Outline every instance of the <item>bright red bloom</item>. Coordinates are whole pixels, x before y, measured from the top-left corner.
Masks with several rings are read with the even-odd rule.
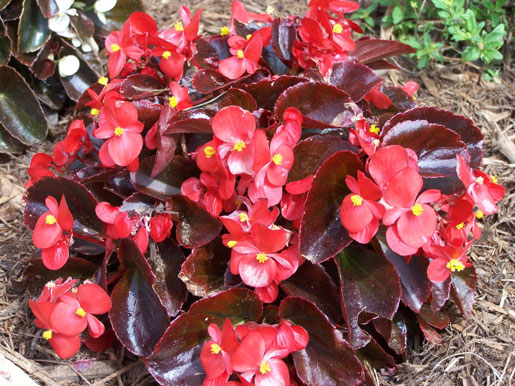
[[[258,67],[258,62],[261,56],[263,45],[262,39],[260,33],[254,33],[248,41],[244,38],[237,35],[232,36],[227,40],[230,47],[230,51],[233,56],[220,61],[218,69],[220,73],[230,79],[237,79],[246,73],[253,74]]]
[[[131,23],[129,18],[124,24],[121,31],[112,31],[107,37],[105,41],[105,46],[109,54],[108,69],[110,79],[111,78],[115,78],[122,70],[128,58],[138,61],[144,52],[142,49],[135,45],[131,37]]]
[[[99,126],[94,132],[94,136],[101,139],[108,139],[102,146],[100,153],[100,158],[103,164],[107,166],[112,162],[120,166],[132,166],[137,159],[143,147],[143,139],[141,135],[144,125],[138,121],[138,112],[134,106],[129,102],[117,102],[113,100],[109,100],[102,109],[99,118]]]
[[[376,201],[380,200],[382,196],[381,192],[378,186],[365,176],[363,172],[358,171],[358,180],[351,176],[346,176],[346,183],[352,193],[348,194],[344,199],[341,205],[340,212],[340,217],[342,225],[346,228],[351,238],[363,244],[368,244],[378,229],[380,220],[384,214],[385,208]]]
[[[185,6],[181,6],[180,13],[181,21],[176,22],[173,28],[160,32],[158,36],[162,39],[175,45],[178,52],[185,55],[189,60],[193,55],[192,43],[198,38],[199,23],[202,11],[202,9],[198,10],[191,18],[191,11]]]
[[[369,174],[371,175],[374,181],[383,191],[387,188],[387,184],[398,174],[406,168],[409,167],[418,171],[417,157],[413,150],[404,148],[398,145],[389,146],[380,148],[369,158],[367,165]]]
[[[411,97],[415,94],[419,87],[418,83],[414,81],[408,81],[402,86],[402,90],[405,92]]]
[[[478,170],[472,171],[469,166],[467,161],[462,157],[458,155],[458,159],[457,172],[460,179],[463,183],[465,185],[467,194],[470,198],[479,208],[484,214],[491,214],[496,212],[497,210],[496,202],[500,201],[504,196],[505,192],[505,188],[497,183],[492,177],[483,172]]]
[[[281,213],[284,218],[291,221],[299,220],[304,212],[304,206],[308,192],[311,186],[314,176],[313,174],[301,180],[292,182],[285,186],[286,193],[284,195],[281,201]]]
[[[183,110],[192,106],[191,100],[188,91],[188,87],[181,87],[178,83],[174,82],[170,82],[169,86],[172,94],[172,97],[169,98],[169,104],[171,108],[175,108],[178,110]]]
[[[43,333],[43,338],[47,340],[60,358],[65,359],[72,356],[79,351],[81,343],[80,337],[77,335],[73,336],[65,335],[55,330],[55,329],[51,323],[51,317],[57,305],[56,303],[48,302],[47,301],[35,302],[29,299],[29,306],[36,317],[35,324],[40,328],[45,330]]]
[[[55,302],[59,299],[59,297],[69,291],[79,280],[68,277],[64,283],[62,278],[59,278],[54,281],[50,281],[46,283],[37,301],[38,302],[46,301]]]
[[[155,242],[163,242],[166,238],[170,236],[171,231],[173,224],[170,215],[166,214],[159,214],[155,216],[150,220],[150,235]]]
[[[370,103],[372,103],[379,109],[383,110],[387,109],[391,106],[392,102],[388,96],[382,92],[380,90],[380,85],[378,85],[371,90],[370,90],[368,94],[363,98]]]
[[[61,296],[51,316],[51,324],[56,330],[65,335],[70,336],[78,335],[84,331],[89,326],[89,334],[94,338],[101,336],[104,333],[105,327],[94,315],[100,315],[108,312],[111,308],[111,299],[101,287],[93,283],[85,283],[77,288],[76,296],[69,292]]]
[[[52,164],[53,159],[50,155],[43,153],[37,153],[32,157],[27,173],[31,178],[25,183],[24,188],[28,189],[30,187],[36,182],[45,177],[55,177],[55,174],[49,169],[54,166]]]
[[[218,146],[218,151],[222,159],[226,159],[230,173],[234,175],[241,174],[252,174],[254,158],[254,143],[253,141],[256,124],[254,116],[250,113],[236,106],[229,106],[220,110],[213,119],[212,124],[213,132],[216,138],[224,143]]]
[[[424,248],[424,251],[433,258],[430,262],[427,271],[428,279],[435,283],[440,283],[446,280],[450,276],[452,272],[461,271],[467,267],[473,266],[468,261],[466,254],[473,241],[467,243],[464,247],[460,246],[458,247],[449,245],[444,247],[440,246],[434,246],[430,249]]]
[[[231,362],[233,369],[242,373],[242,377],[250,382],[254,377],[254,382],[256,386],[290,386],[290,380],[288,368],[281,359],[285,357],[290,353],[288,349],[272,345],[268,345],[261,332],[255,331],[248,334],[243,340],[241,344],[232,357]]]
[[[229,319],[226,319],[221,330],[216,324],[209,324],[208,331],[211,339],[204,344],[200,354],[200,359],[203,367],[206,373],[206,379],[203,384],[211,382],[215,379],[223,384],[232,373],[231,360],[231,356],[236,351],[239,346],[239,341]]]
[[[49,248],[55,245],[61,238],[63,231],[71,232],[73,225],[73,217],[68,208],[64,195],[63,194],[59,205],[54,197],[48,196],[45,200],[45,204],[49,211],[43,213],[39,218],[34,229],[33,236],[33,243],[38,248]]]

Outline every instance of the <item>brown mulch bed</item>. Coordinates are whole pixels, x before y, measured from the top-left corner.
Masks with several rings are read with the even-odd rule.
[[[410,349],[407,361],[399,365],[399,373],[387,379],[374,371],[378,385],[515,385],[515,228],[515,81],[512,70],[506,70],[503,79],[497,82],[484,82],[474,66],[460,64],[434,66],[422,72],[416,71],[411,63],[403,60],[399,63],[407,72],[391,72],[386,77],[388,82],[397,85],[411,79],[419,82],[418,102],[422,105],[433,105],[470,117],[485,135],[484,156],[484,169],[506,187],[507,193],[499,208],[499,212],[482,220],[483,235],[473,248],[471,257],[475,264],[479,278],[477,300],[471,320],[466,321],[458,315],[442,334],[443,342],[437,346],[425,343]],[[84,349],[72,360],[58,360],[48,345],[40,337],[27,304],[28,295],[15,283],[20,280],[26,262],[32,255],[31,233],[23,225],[23,185],[26,180],[26,170],[31,154],[16,157],[0,156],[0,353],[22,368],[40,383],[68,385],[82,384],[129,385],[153,384],[152,379],[137,360],[118,346],[98,356]],[[216,33],[230,18],[230,0],[195,0],[189,1],[163,0],[145,0],[148,11],[158,22],[161,28],[172,26],[177,20],[177,12],[182,2],[193,10],[203,7],[202,31]],[[279,14],[304,14],[305,2],[293,0],[271,2]],[[262,13],[268,4],[255,0],[246,0],[248,10]],[[54,137],[62,135],[65,125],[51,130]],[[48,142],[35,151],[49,151],[52,143]],[[383,31],[384,37],[388,38],[388,31]]]

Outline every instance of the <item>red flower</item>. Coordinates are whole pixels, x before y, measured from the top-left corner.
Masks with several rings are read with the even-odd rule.
[[[138,61],[144,52],[142,49],[135,45],[131,37],[131,24],[130,20],[127,20],[120,31],[115,31],[110,33],[105,40],[105,46],[109,54],[108,69],[110,79],[111,78],[115,78],[122,70],[126,62],[128,57],[134,60]]]
[[[154,241],[159,243],[163,241],[170,236],[171,231],[173,224],[170,215],[166,214],[159,214],[155,216],[150,220],[150,235]]]
[[[377,231],[379,226],[379,221],[382,217],[385,210],[383,206],[377,202],[382,196],[380,189],[370,179],[365,176],[363,172],[358,171],[358,180],[351,176],[346,176],[346,183],[352,193],[347,195],[342,202],[340,210],[340,217],[342,225],[346,228],[351,238],[363,244],[368,244]]]
[[[45,200],[45,204],[49,211],[43,213],[39,218],[34,229],[33,238],[34,245],[38,248],[49,248],[55,245],[61,238],[63,231],[71,232],[73,225],[73,218],[68,208],[64,195],[63,194],[59,205],[54,197],[48,196]]]
[[[254,144],[253,139],[256,126],[254,115],[236,106],[228,106],[219,111],[213,119],[212,124],[213,132],[216,138],[224,143],[218,146],[218,150],[222,159],[226,159],[230,173],[234,175],[241,174],[252,174],[254,158]]]
[[[181,87],[178,83],[174,82],[170,82],[169,86],[172,94],[172,97],[169,98],[169,104],[171,108],[175,108],[178,110],[183,110],[192,106],[191,100],[188,91],[188,87]]]
[[[176,22],[173,28],[160,32],[158,36],[162,39],[173,44],[178,47],[178,52],[184,54],[190,59],[192,55],[192,42],[197,39],[198,35],[200,16],[201,18],[202,9],[198,10],[192,18],[191,13],[187,7],[181,6],[180,13],[181,21]]]
[[[284,195],[281,201],[281,213],[284,218],[291,221],[299,220],[304,212],[304,206],[308,192],[311,186],[314,176],[313,174],[301,180],[292,182],[285,186],[286,193]]]
[[[472,243],[472,240],[463,247],[449,246],[442,247],[440,246],[435,246],[430,249],[425,249],[423,250],[433,258],[430,262],[427,271],[428,279],[435,283],[440,283],[446,280],[450,276],[452,272],[461,271],[467,267],[470,267],[472,264],[468,262],[466,253]]]
[[[248,41],[243,37],[236,35],[233,36],[228,39],[228,43],[230,47],[230,51],[233,56],[220,61],[218,69],[220,73],[230,79],[237,79],[246,73],[253,74],[257,69],[263,46],[261,35],[258,33],[254,33]]]
[[[241,376],[250,382],[254,378],[255,386],[290,386],[290,380],[288,368],[285,363],[281,360],[290,353],[288,349],[283,348],[272,345],[268,347],[265,339],[260,332],[256,331],[248,334],[243,340],[241,344],[232,357],[231,362],[233,369],[243,373]]]
[[[491,214],[496,212],[497,210],[496,202],[500,201],[504,196],[506,189],[502,186],[497,184],[493,177],[478,170],[472,171],[469,166],[467,161],[462,157],[458,155],[458,159],[457,172],[459,177],[465,186],[467,194],[470,198],[479,208],[484,214]]]
[[[212,380],[216,378],[222,383],[226,381],[232,373],[231,360],[231,355],[236,351],[239,346],[238,339],[229,319],[226,319],[221,330],[216,324],[209,324],[208,331],[211,339],[204,344],[200,354],[200,359],[203,367],[206,373],[206,380]]]
[[[380,85],[378,85],[371,90],[370,90],[368,94],[363,98],[370,103],[372,103],[379,109],[383,110],[387,109],[391,106],[392,102],[388,96],[382,92],[380,90]]]
[[[137,159],[143,147],[143,140],[141,134],[144,124],[138,121],[138,113],[135,107],[129,102],[117,102],[113,100],[109,100],[105,105],[101,111],[99,119],[99,127],[94,131],[94,136],[101,139],[108,139],[102,146],[100,153],[100,158],[103,164],[109,165],[112,162],[120,166],[132,166]]]
[[[25,183],[24,188],[28,189],[30,187],[36,182],[45,177],[55,177],[55,174],[49,169],[54,166],[52,164],[53,159],[50,155],[43,153],[37,153],[32,157],[27,173],[31,178]]]
[[[51,316],[51,324],[56,330],[65,335],[70,336],[78,335],[84,331],[89,326],[89,333],[94,339],[100,336],[104,333],[105,327],[94,315],[98,315],[106,313],[111,309],[111,299],[101,287],[93,283],[87,283],[78,287],[76,295],[68,292],[61,297]]]
[[[81,343],[80,337],[78,335],[66,335],[56,331],[51,322],[51,317],[57,305],[56,303],[41,301],[36,302],[29,300],[29,306],[36,317],[35,324],[40,328],[45,330],[43,333],[43,338],[47,340],[59,357],[65,359],[70,357],[79,351]]]
[[[68,277],[64,283],[62,278],[59,278],[54,281],[50,281],[46,283],[43,289],[41,294],[37,300],[37,302],[48,301],[52,302],[56,302],[59,298],[62,295],[69,291],[79,280]]]

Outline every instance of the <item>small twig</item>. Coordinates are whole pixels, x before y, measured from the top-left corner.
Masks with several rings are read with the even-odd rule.
[[[100,386],[104,384],[106,382],[112,379],[116,378],[120,375],[133,368],[140,364],[140,363],[141,362],[137,361],[123,368],[104,378],[91,385],[94,386]]]

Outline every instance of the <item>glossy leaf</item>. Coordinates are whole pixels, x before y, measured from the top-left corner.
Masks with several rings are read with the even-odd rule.
[[[291,277],[286,280],[281,282],[280,286],[287,295],[299,297],[310,301],[317,305],[324,314],[327,315],[331,322],[336,323],[342,319],[343,315],[340,305],[339,290],[332,278],[326,271],[322,265],[313,264],[306,260]]]
[[[12,153],[16,154],[17,153],[23,153],[26,148],[23,144],[13,137],[9,133],[1,123],[0,125],[0,153],[10,154]]]
[[[303,327],[309,333],[309,342],[305,349],[292,354],[297,374],[301,381],[309,385],[339,386],[343,385],[350,386],[360,384],[364,379],[364,370],[354,352],[341,333],[313,303],[298,297],[289,297],[281,302],[279,313],[281,318],[289,320],[295,324]]]
[[[395,113],[408,110],[416,107],[416,104],[413,98],[408,95],[401,87],[389,86],[381,85],[380,91],[384,93],[390,100],[393,104],[386,110],[380,110],[383,111],[390,111]]]
[[[169,123],[168,129],[163,133],[167,135],[183,133],[212,133],[211,120],[215,113],[210,110],[202,108],[181,111],[174,115]]]
[[[450,276],[444,282],[438,283],[433,283],[430,302],[432,312],[438,312],[444,305],[450,297],[451,284],[452,284]]]
[[[55,0],[37,0],[37,2],[43,14],[46,18],[50,18],[53,15],[57,14],[59,10],[59,9]]]
[[[254,99],[250,94],[243,90],[236,88],[230,88],[220,97],[215,99],[213,102],[208,104],[202,107],[213,111],[212,115],[214,116],[218,111],[225,107],[230,106],[238,106],[245,110],[252,112],[257,109],[256,101]]]
[[[460,136],[443,126],[436,124],[429,124],[425,121],[420,120],[418,121],[407,120],[394,126],[388,126],[388,130],[383,135],[383,146],[400,145],[406,148],[410,148],[414,150],[418,157],[419,173],[431,187],[438,181],[438,187],[441,187],[442,193],[447,194],[451,193],[463,186],[456,174],[457,156],[466,149],[465,144],[460,140]]]
[[[348,150],[356,153],[358,149],[348,142],[336,136],[328,135],[314,135],[299,142],[294,149],[294,164],[288,175],[288,182],[301,180],[311,175],[314,175],[325,160],[338,151]]]
[[[196,41],[196,46],[197,52],[194,58],[197,63],[202,67],[208,69],[216,68],[219,62],[220,61],[231,56],[227,42],[228,38],[227,36],[211,36],[207,37],[202,37]]]
[[[398,308],[401,295],[401,284],[394,267],[385,257],[360,245],[351,245],[335,257],[341,280],[340,293],[342,300],[342,304],[347,324],[350,344],[355,349],[359,349],[370,343],[370,336],[360,329],[359,322],[367,323],[370,317],[374,315],[391,320]],[[360,316],[366,315],[367,320],[361,320]]]
[[[275,18],[272,23],[272,44],[275,52],[280,59],[287,61],[292,59],[292,50],[294,42],[296,38],[296,30],[295,22],[290,20],[280,20],[279,18]]]
[[[382,134],[383,138],[387,138],[394,135],[400,125],[407,121],[414,121],[411,125],[419,126],[432,124],[437,125],[441,125],[457,134],[460,141],[464,143],[470,155],[470,167],[477,168],[480,166],[482,158],[482,149],[483,137],[479,129],[475,127],[470,119],[442,110],[431,107],[419,107],[397,114],[383,125]],[[448,194],[460,189],[462,189],[462,184],[457,178],[455,168],[452,174],[446,174],[444,179],[440,179],[433,175],[432,179],[426,179],[424,182],[426,188],[439,188],[443,193]],[[446,151],[447,143],[442,142],[438,145],[442,148],[442,151]],[[451,144],[455,144],[454,140]],[[393,130],[392,134],[389,133]]]
[[[32,230],[41,214],[48,210],[45,205],[45,200],[48,196],[52,196],[59,202],[64,194],[70,211],[74,219],[73,233],[89,236],[96,236],[103,231],[104,225],[98,218],[95,212],[95,208],[98,202],[87,188],[83,185],[70,179],[63,177],[52,178],[48,177],[38,181],[28,190],[25,198],[26,202],[24,222]]]
[[[139,250],[134,241],[124,238],[120,243],[117,251],[119,259],[126,271],[113,289],[111,295],[113,306],[109,313],[109,318],[114,331],[119,341],[132,353],[139,356],[147,356],[151,354],[154,347],[159,340],[169,324],[168,314],[153,289],[155,282],[155,277],[149,264]]]
[[[28,85],[19,73],[11,67],[5,66],[0,66],[0,122],[11,135],[21,142],[28,145],[37,143],[45,139],[47,135],[47,124],[41,107],[34,94]]]
[[[41,48],[51,36],[51,32],[48,28],[48,20],[43,15],[40,8],[35,0],[24,0],[22,13],[20,19],[18,29],[18,49],[21,53],[34,52]]]
[[[137,171],[130,173],[131,182],[138,191],[164,201],[174,194],[180,194],[182,182],[190,177],[198,177],[199,172],[194,161],[180,156],[175,156],[163,170],[155,176],[151,175],[154,162],[154,157],[147,158],[142,161]]]
[[[185,248],[199,248],[209,243],[217,237],[222,227],[221,223],[198,204],[192,201],[186,197],[179,194],[171,196],[167,202],[171,211],[171,216],[176,224],[176,235],[178,243]]]
[[[381,369],[381,375],[385,376],[390,375],[394,375],[397,370],[395,360],[391,355],[389,355],[373,337],[370,337],[370,341],[363,347],[357,350],[357,356],[363,361],[367,361],[373,368],[377,369]]]
[[[170,317],[176,316],[179,312],[188,295],[187,289],[183,282],[179,279],[178,275],[185,258],[181,249],[171,238],[167,238],[156,246],[151,244],[151,253],[148,261],[156,278],[153,287],[161,302],[166,309]]]
[[[380,60],[393,56],[407,54],[417,52],[412,47],[397,41],[393,41],[371,38],[365,38],[356,41],[356,45],[355,50],[349,53],[349,55],[356,58],[360,62],[366,64],[373,63]]]
[[[470,319],[472,311],[477,285],[477,275],[475,270],[472,266],[459,272],[454,272],[452,275],[452,294],[454,299],[463,315],[466,319]]]
[[[306,199],[305,208],[301,221],[299,236],[300,240],[300,253],[313,263],[320,263],[333,257],[349,244],[351,240],[340,221],[339,210],[343,199],[350,191],[344,182],[347,175],[355,176],[358,170],[363,168],[362,163],[356,155],[349,151],[339,151],[327,159],[320,167],[316,173]]]
[[[125,98],[132,100],[138,100],[148,98],[157,95],[165,90],[159,81],[154,77],[149,75],[139,74],[135,74],[127,77],[121,83],[119,93]]]
[[[401,282],[402,292],[401,299],[403,303],[416,313],[420,312],[422,306],[430,296],[432,284],[427,277],[427,269],[429,262],[427,258],[418,255],[412,256],[408,264],[404,257],[398,255],[390,249],[382,233],[377,238],[379,242],[382,252],[387,259],[394,265]]]
[[[48,58],[56,55],[60,47],[59,40],[57,39],[50,39],[38,53],[36,58],[32,64],[30,68],[35,77],[41,80],[47,79],[55,73],[56,65],[55,61]]]
[[[355,60],[351,60],[334,63],[331,75],[329,80],[330,84],[346,92],[352,100],[357,102],[365,96],[372,88],[381,83],[381,79],[375,72],[365,65]]]
[[[407,345],[407,326],[403,315],[401,312],[397,312],[392,320],[381,318],[374,319],[372,323],[377,332],[382,335],[391,349],[398,355],[405,353]]]
[[[230,80],[226,78],[218,71],[213,69],[203,69],[198,71],[193,75],[192,80],[192,84],[195,89],[199,92],[203,94],[209,94],[212,92],[225,87]]]
[[[0,65],[7,65],[10,59],[11,55],[11,47],[12,43],[8,35],[7,34],[7,30],[2,20],[0,18]]]
[[[437,344],[435,345],[441,344],[443,340],[439,333],[428,323],[421,317],[417,314],[417,320],[420,328],[423,333],[424,337],[432,344]]]
[[[285,76],[279,76],[272,79],[265,78],[255,83],[248,85],[246,89],[248,93],[252,95],[257,103],[257,107],[269,110],[273,110],[277,99],[284,91],[290,87],[302,83],[306,83],[305,79],[301,77],[289,76],[283,75]]]
[[[200,353],[203,343],[209,338],[207,328],[212,322],[221,327],[227,317],[234,324],[249,321],[257,321],[262,312],[262,304],[254,293],[247,289],[232,289],[214,296],[202,299],[192,304],[189,310],[174,320],[164,334],[151,355],[143,360],[148,370],[158,383],[165,385],[197,386],[202,384],[205,374],[200,361]]]
[[[220,238],[216,238],[208,244],[202,247],[194,249],[192,251],[180,269],[179,277],[186,285],[189,292],[198,297],[205,297],[214,295],[221,292],[226,289],[224,282],[224,276],[227,269],[231,254],[231,250],[223,245]]]
[[[433,312],[429,304],[425,303],[421,309],[419,315],[419,317],[432,326],[439,329],[444,329],[449,325],[450,321],[449,315],[445,312],[441,311]]]
[[[317,128],[336,127],[348,127],[353,126],[351,119],[354,115],[348,104],[351,100],[348,94],[336,87],[321,83],[313,83],[309,82],[295,85],[284,91],[277,100],[275,107],[275,112],[277,117],[281,118],[285,110],[289,107],[296,107],[304,116],[303,127]]]

